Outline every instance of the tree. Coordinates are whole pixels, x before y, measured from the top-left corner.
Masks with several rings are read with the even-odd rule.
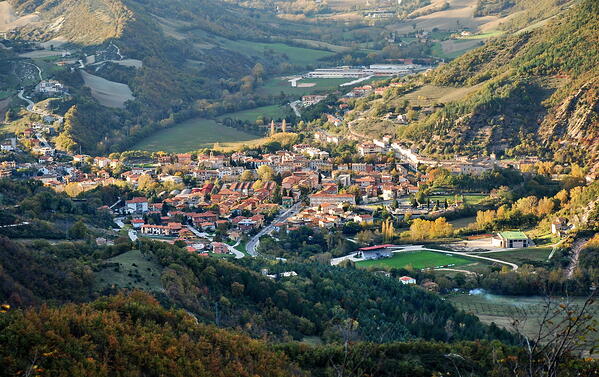
[[[254,179],[254,175],[252,171],[250,170],[244,170],[240,176],[240,180],[246,182],[251,181]]]
[[[273,180],[275,176],[275,172],[274,171],[271,167],[266,165],[261,165],[257,170],[258,175],[262,181],[267,182],[267,181],[271,181]]]
[[[528,318],[528,311],[517,311],[512,319],[512,328],[519,336],[527,357],[524,363],[517,366],[523,375],[529,377],[558,377],[564,362],[568,360],[571,355],[581,350],[590,348],[590,354],[593,354],[593,348],[596,342],[592,340],[597,330],[597,320],[592,313],[592,307],[595,303],[595,290],[581,303],[576,303],[568,297],[564,300],[558,301],[553,295],[547,294],[539,317],[536,313],[534,318]],[[532,322],[536,329],[532,334],[524,329],[530,327]]]
[[[68,231],[68,238],[73,239],[84,239],[88,233],[88,229],[84,222],[82,220],[78,220],[78,221],[74,223]]]

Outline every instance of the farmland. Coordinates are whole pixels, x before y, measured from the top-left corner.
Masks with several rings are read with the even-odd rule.
[[[329,51],[292,46],[282,43],[269,43],[249,41],[235,41],[228,39],[219,39],[218,41],[221,46],[227,49],[245,54],[251,56],[259,57],[264,55],[265,51],[269,50],[279,55],[285,55],[292,64],[303,66],[313,65],[318,63],[318,60],[335,54]]]
[[[259,136],[247,133],[237,129],[220,125],[215,120],[211,120],[200,118],[194,118],[178,124],[172,127],[157,132],[136,144],[132,149],[152,151],[181,152],[185,152],[205,148],[212,148],[216,142],[226,148],[234,145],[253,144],[261,141]]]
[[[85,83],[85,85],[91,89],[92,96],[103,106],[117,108],[123,108],[126,101],[135,99],[134,98],[128,85],[107,80],[103,78],[88,73],[83,70],[80,70],[81,75]]]
[[[371,267],[403,268],[407,266],[410,266],[416,269],[433,268],[439,266],[453,265],[456,266],[468,264],[472,261],[462,257],[425,250],[424,251],[406,252],[402,252],[394,253],[392,257],[383,259],[362,261],[355,263],[360,267],[364,268]]]
[[[285,111],[284,107],[277,105],[270,105],[242,111],[231,113],[226,114],[218,117],[217,119],[221,120],[227,118],[250,122],[254,122],[260,117],[264,117],[274,119],[283,118]]]

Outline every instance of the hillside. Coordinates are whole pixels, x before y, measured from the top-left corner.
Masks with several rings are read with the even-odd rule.
[[[313,38],[312,31],[299,24],[278,20],[266,20],[252,10],[221,2],[180,0],[167,2],[124,0],[45,1],[11,0],[9,12],[20,21],[5,24],[14,28],[7,36],[13,45],[23,40],[37,42],[45,49],[26,50],[18,57],[32,60],[13,59],[13,65],[34,64],[49,69],[45,75],[65,83],[73,96],[68,102],[58,104],[54,110],[63,115],[72,105],[77,105],[82,116],[82,130],[65,134],[63,149],[80,148],[89,152],[102,153],[121,149],[143,136],[178,121],[212,112],[221,112],[252,107],[257,103],[272,104],[282,100],[276,96],[255,94],[253,88],[272,75],[306,69],[307,65],[319,64],[320,57],[334,54],[327,51],[302,48],[287,44],[293,38]],[[57,49],[70,51],[76,58],[72,60],[72,69],[56,67],[51,55],[60,55]],[[6,87],[15,93],[22,85],[31,90],[33,82],[22,82]],[[101,121],[94,121],[92,114],[100,114]],[[99,135],[88,134],[90,130],[99,130]],[[77,134],[87,134],[82,138],[72,137]],[[76,60],[80,58],[84,68]]]
[[[543,27],[497,38],[424,76],[412,79],[406,89],[398,94],[386,96],[384,100],[373,98],[367,101],[366,107],[375,108],[363,114],[367,120],[361,123],[363,129],[374,129],[381,133],[395,132],[400,138],[412,143],[424,154],[442,156],[457,154],[495,153],[508,156],[534,155],[555,158],[559,163],[577,162],[593,166],[598,160],[599,116],[599,98],[597,93],[599,82],[599,57],[598,44],[599,6],[598,2],[586,0],[556,16]],[[448,94],[442,102],[431,101],[411,108],[418,112],[424,106],[437,105],[436,111],[429,115],[423,113],[407,126],[399,126],[392,131],[376,120],[377,113],[383,113],[381,106],[393,109],[395,105],[409,99],[409,93],[432,85],[447,89]],[[450,93],[467,90],[468,94],[452,97]]]

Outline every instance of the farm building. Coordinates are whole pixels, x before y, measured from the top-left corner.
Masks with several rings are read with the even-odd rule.
[[[507,248],[523,248],[533,246],[533,242],[523,232],[519,231],[506,231],[497,233],[497,235],[493,237],[492,242],[493,247]]]
[[[411,285],[416,284],[416,279],[413,278],[408,276],[403,276],[399,278],[400,282],[405,285]]]

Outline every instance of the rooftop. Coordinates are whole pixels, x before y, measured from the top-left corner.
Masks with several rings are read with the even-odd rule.
[[[500,232],[499,235],[506,239],[511,240],[515,240],[528,239],[527,235],[520,231],[503,231],[505,232]]]

